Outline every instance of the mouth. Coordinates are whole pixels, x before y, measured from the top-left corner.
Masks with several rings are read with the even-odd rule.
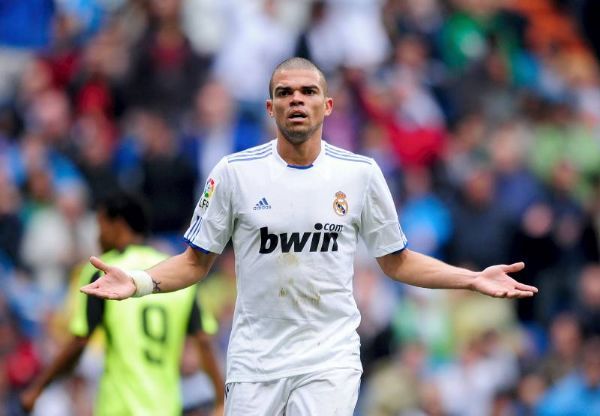
[[[289,113],[287,119],[293,121],[301,121],[307,118],[308,116],[304,111],[296,110]]]

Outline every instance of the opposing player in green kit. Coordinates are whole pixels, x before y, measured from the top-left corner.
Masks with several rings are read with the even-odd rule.
[[[62,374],[68,371],[79,358],[96,328],[101,325],[106,335],[105,369],[100,382],[94,415],[180,415],[182,411],[180,392],[180,359],[186,334],[193,337],[199,349],[203,368],[210,377],[216,392],[216,414],[222,414],[224,383],[207,334],[203,331],[200,310],[196,301],[197,290],[193,285],[183,290],[151,297],[121,301],[108,301],[78,293],[76,312],[70,323],[72,338],[55,359],[20,397],[25,410],[31,410],[45,387]],[[142,243],[148,226],[143,206],[135,197],[119,192],[101,203],[98,213],[101,246],[106,253],[100,257],[108,264],[126,268],[147,267],[165,259],[166,255]],[[82,269],[80,276],[80,286],[97,280],[102,274],[89,264]]]

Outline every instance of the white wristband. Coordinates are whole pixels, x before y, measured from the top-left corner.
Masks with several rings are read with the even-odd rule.
[[[153,293],[153,281],[150,275],[146,271],[142,270],[131,270],[127,272],[133,281],[136,287],[136,290],[133,297],[141,297]]]

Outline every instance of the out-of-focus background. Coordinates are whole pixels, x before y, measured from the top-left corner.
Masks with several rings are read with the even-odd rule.
[[[523,260],[528,266],[517,278],[541,289],[536,298],[516,301],[498,300],[464,292],[435,291],[403,286],[383,277],[374,260],[361,253],[356,262],[355,295],[363,316],[360,331],[365,372],[356,414],[362,416],[473,415],[582,414],[600,414],[600,377],[600,272],[600,25],[600,3],[593,0],[264,0],[0,0],[0,416],[16,413],[16,395],[57,351],[65,338],[70,306],[68,294],[79,265],[98,250],[94,202],[116,186],[141,192],[152,202],[153,226],[152,243],[174,254],[184,248],[181,238],[206,175],[222,156],[272,139],[275,131],[264,110],[268,80],[275,65],[293,54],[310,58],[325,71],[336,109],[325,123],[324,138],[332,144],[376,158],[388,180],[410,248],[471,268]],[[93,343],[73,376],[53,386],[40,400],[35,415],[89,415],[101,366],[101,343]],[[220,323],[216,341],[224,363],[235,294],[234,257],[227,251],[200,287],[205,310]],[[196,403],[210,396],[199,377],[195,355],[187,350],[182,368],[185,403]]]

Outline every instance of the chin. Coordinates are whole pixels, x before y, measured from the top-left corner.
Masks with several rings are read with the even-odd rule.
[[[293,144],[300,144],[305,142],[310,138],[310,134],[309,134],[305,132],[291,132],[287,131],[289,132],[281,132],[283,133],[283,137],[288,141]]]

